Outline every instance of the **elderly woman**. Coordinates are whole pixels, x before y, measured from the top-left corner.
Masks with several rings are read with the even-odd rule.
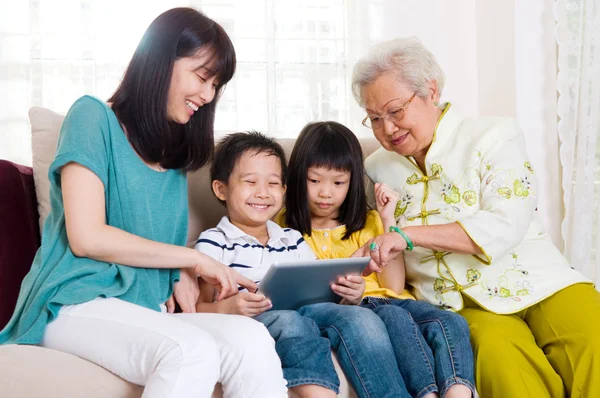
[[[445,76],[431,53],[415,38],[394,40],[376,45],[354,68],[352,92],[367,114],[362,124],[371,128],[382,147],[366,160],[367,174],[383,196],[383,188],[397,191],[399,199],[394,214],[398,228],[369,241],[360,251],[372,255],[375,270],[400,253],[404,254],[407,281],[417,298],[460,313],[469,323],[475,358],[476,385],[481,397],[600,397],[600,295],[587,278],[571,268],[545,232],[536,211],[537,178],[526,154],[524,136],[513,119],[505,118],[462,118],[449,103],[440,103]]]

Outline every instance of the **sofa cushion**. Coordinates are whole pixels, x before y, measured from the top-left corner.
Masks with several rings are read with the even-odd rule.
[[[0,347],[0,367],[3,381],[0,385],[0,397],[12,398],[55,397],[71,397],[102,398],[106,397],[121,398],[139,398],[142,393],[142,387],[129,383],[104,369],[92,363],[72,355],[50,349],[34,346],[5,345]]]
[[[38,201],[39,223],[40,232],[42,230],[43,223],[50,211],[50,202],[49,198],[50,190],[50,183],[48,177],[48,172],[50,165],[54,159],[60,130],[64,116],[42,107],[32,107],[29,112],[30,123],[32,128],[32,163],[37,197]]]
[[[28,271],[40,242],[37,205],[35,195],[33,173],[30,167],[22,166],[0,159],[0,330],[4,327],[12,315],[16,304],[21,282]]]

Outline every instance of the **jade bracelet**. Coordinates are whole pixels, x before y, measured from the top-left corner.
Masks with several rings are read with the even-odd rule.
[[[399,228],[395,226],[390,226],[389,228],[389,232],[396,232],[402,236],[406,242],[407,244],[407,250],[411,252],[414,248],[414,246],[412,240],[410,239],[406,233]]]

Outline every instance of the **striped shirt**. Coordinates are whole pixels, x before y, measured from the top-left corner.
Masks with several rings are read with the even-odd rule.
[[[269,239],[265,247],[254,237],[247,234],[230,222],[227,216],[224,216],[216,227],[205,231],[200,234],[195,246],[197,250],[234,269],[241,274],[257,283],[261,281],[267,271],[274,262],[284,262],[316,259],[315,254],[304,240],[300,232],[290,228],[282,228],[277,224],[271,221],[267,221],[267,228]]]

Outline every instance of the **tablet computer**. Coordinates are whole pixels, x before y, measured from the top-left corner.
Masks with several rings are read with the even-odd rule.
[[[354,258],[284,262],[273,263],[258,286],[258,291],[270,299],[274,310],[295,310],[305,305],[324,302],[341,302],[341,297],[334,293],[330,286],[340,277],[349,274],[360,274],[370,261],[371,257]]]

